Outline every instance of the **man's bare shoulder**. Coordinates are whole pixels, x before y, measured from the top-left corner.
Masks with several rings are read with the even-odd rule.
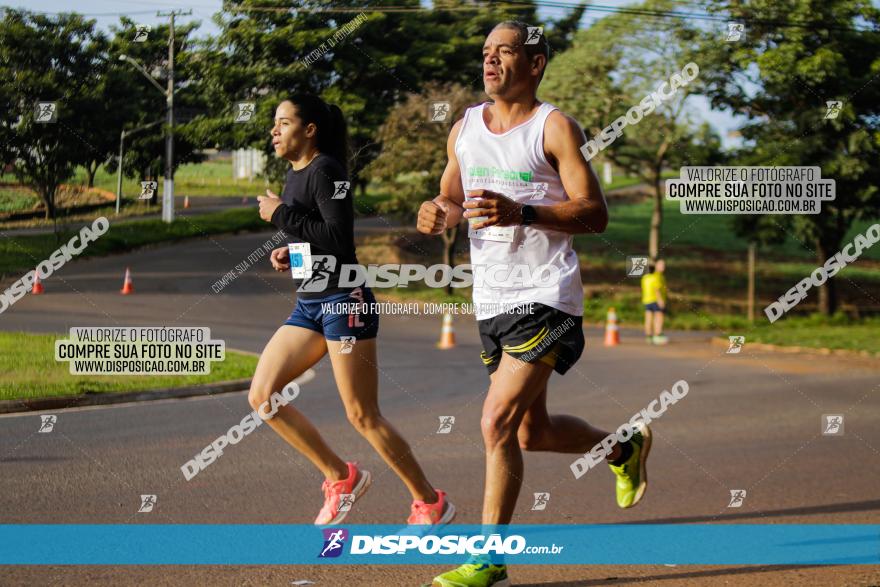
[[[464,121],[464,117],[462,115],[453,125],[449,133],[447,143],[447,148],[450,152],[454,151],[454,148],[461,130]]]
[[[545,129],[554,135],[570,136],[579,138],[583,136],[583,132],[579,124],[574,118],[557,109],[549,114],[546,121]]]
[[[450,131],[450,136],[458,134],[464,122],[464,115],[462,117],[455,121]]]
[[[557,170],[560,157],[582,146],[586,141],[585,135],[577,121],[572,117],[557,109],[551,112],[547,117],[544,130],[544,139],[543,143],[545,155],[552,166]]]

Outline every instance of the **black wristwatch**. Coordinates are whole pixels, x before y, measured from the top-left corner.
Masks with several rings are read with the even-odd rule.
[[[521,209],[522,218],[521,225],[526,226],[533,224],[537,219],[537,215],[536,211],[534,207],[530,205],[524,205]]]

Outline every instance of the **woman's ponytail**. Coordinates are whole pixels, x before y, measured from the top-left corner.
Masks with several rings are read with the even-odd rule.
[[[343,112],[336,104],[328,105],[330,115],[329,120],[332,131],[325,136],[325,146],[321,150],[336,159],[348,174],[348,141],[347,124]],[[319,131],[319,145],[321,136]]]

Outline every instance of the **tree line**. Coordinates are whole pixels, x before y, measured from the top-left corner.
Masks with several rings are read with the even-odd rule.
[[[543,27],[551,46],[551,60],[538,96],[576,117],[590,139],[689,61],[699,64],[700,76],[610,144],[598,157],[642,179],[652,192],[654,207],[647,244],[652,257],[662,252],[663,172],[684,165],[815,165],[837,181],[837,200],[824,203],[822,215],[738,217],[735,224],[741,236],[755,242],[772,243],[789,233],[814,252],[819,266],[838,250],[853,221],[880,216],[880,12],[861,0],[740,0],[708,2],[706,9],[718,22],[655,15],[675,11],[675,1],[648,0],[637,8],[605,16],[584,29],[578,28],[587,7],[577,5],[555,20],[540,20],[535,2],[504,4],[478,1],[437,3],[428,11],[416,0],[394,3],[411,11],[362,10],[360,1],[334,2],[334,11],[310,11],[311,3],[244,0],[213,16],[218,34],[198,37],[198,22],[179,24],[175,30],[175,166],[201,160],[203,149],[255,147],[271,154],[268,130],[276,104],[294,92],[311,91],[340,106],[350,124],[352,183],[362,191],[369,178],[385,182],[391,194],[382,211],[410,211],[435,192],[445,159],[445,135],[468,105],[482,101],[481,50],[485,36],[499,20],[516,19]],[[119,164],[127,177],[156,178],[160,173],[164,151],[161,127],[132,136],[122,162],[117,153],[120,132],[163,119],[166,100],[131,64],[118,60],[122,53],[138,61],[162,85],[167,65],[168,25],[154,25],[144,40],[133,20],[123,17],[105,33],[94,22],[74,13],[50,15],[6,8],[0,26],[0,157],[22,182],[37,191],[51,218],[56,190],[80,166],[86,170],[90,186],[100,165],[113,172]],[[695,114],[695,99],[740,116],[743,141],[738,149],[722,152],[718,135]],[[36,121],[37,102],[56,102],[56,121],[50,125]],[[837,309],[833,279],[821,289],[820,306],[827,313]],[[452,104],[447,121],[431,122],[427,109],[437,100]],[[235,123],[236,107],[242,101],[256,104],[252,123]],[[728,42],[725,18],[744,24],[744,38]],[[843,102],[838,117],[825,118],[827,100]],[[280,178],[281,166],[270,157],[268,172]]]

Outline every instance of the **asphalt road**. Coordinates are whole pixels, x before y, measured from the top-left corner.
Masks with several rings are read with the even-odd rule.
[[[626,512],[615,507],[611,472],[597,468],[576,481],[569,471],[570,456],[538,453],[527,454],[523,493],[550,491],[550,506],[533,512],[522,498],[513,523],[880,523],[880,391],[877,360],[772,354],[746,348],[734,356],[699,335],[674,336],[667,347],[647,347],[637,333],[625,330],[621,347],[603,348],[601,331],[588,328],[586,353],[568,376],[551,379],[550,410],[578,415],[606,429],[618,426],[681,378],[690,383],[689,395],[653,424],[655,443],[650,462],[650,487],[642,504]],[[39,414],[0,416],[0,513],[3,523],[310,523],[320,505],[320,475],[266,427],[261,427],[188,483],[178,467],[249,412],[244,392],[212,397],[56,412],[59,419],[52,434],[38,434]],[[295,303],[287,275],[273,273],[264,259],[216,295],[211,285],[271,236],[265,233],[203,239],[70,263],[45,282],[45,296],[27,296],[0,316],[0,329],[61,333],[73,326],[129,325],[207,326],[230,347],[258,352]],[[380,377],[382,410],[409,440],[433,483],[449,491],[459,510],[458,523],[479,523],[483,470],[478,410],[488,381],[480,361],[475,323],[468,317],[455,319],[457,347],[443,352],[434,347],[440,331],[440,316],[383,316],[380,331]],[[442,569],[434,567],[222,567],[20,567],[2,569],[2,585],[286,585],[308,579],[319,585],[420,585]],[[664,585],[877,585],[880,581],[878,567],[722,567],[653,565],[630,567],[517,567],[510,570],[514,584],[551,586],[653,583]],[[352,523],[403,523],[410,503],[403,485],[346,422],[326,358],[296,401],[344,457],[357,460],[374,473],[374,484],[349,518]],[[822,414],[844,414],[846,430],[842,436],[821,435]],[[157,494],[157,506],[151,514],[137,514],[141,494]],[[125,266],[131,267],[136,295],[119,296]],[[439,416],[456,416],[453,433],[436,435]],[[731,489],[748,490],[741,508],[728,508]]]

